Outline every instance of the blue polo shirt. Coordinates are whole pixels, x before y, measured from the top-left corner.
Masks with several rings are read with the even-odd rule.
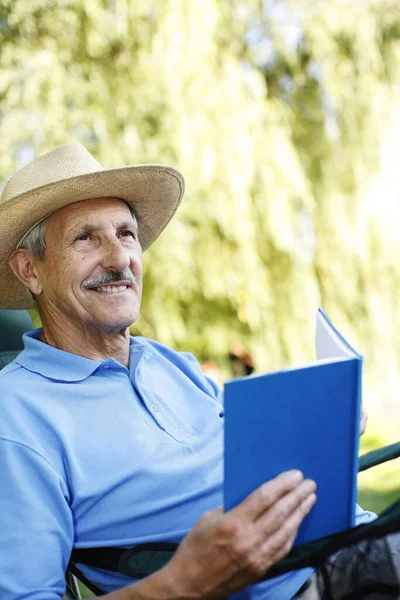
[[[151,541],[180,541],[204,512],[222,504],[223,450],[223,411],[220,392],[213,382],[206,378],[192,355],[176,352],[158,343],[142,338],[131,338],[129,370],[113,359],[98,361],[65,352],[39,341],[40,329],[24,335],[24,351],[0,373],[0,599],[5,600],[59,600],[65,591],[64,576],[72,549],[102,546],[132,546]],[[249,587],[235,599],[290,599],[310,575],[310,568]],[[102,590],[111,591],[132,583],[131,578],[82,566],[83,573]]]

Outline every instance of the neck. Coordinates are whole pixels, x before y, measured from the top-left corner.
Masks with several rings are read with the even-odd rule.
[[[55,327],[43,320],[43,327],[41,337],[41,341],[59,349],[94,360],[104,360],[112,358],[128,368],[129,366],[129,328],[126,327],[118,331],[98,331],[75,326],[69,323],[65,327],[61,324]]]

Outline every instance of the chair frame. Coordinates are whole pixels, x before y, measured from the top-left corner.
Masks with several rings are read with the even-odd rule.
[[[68,570],[65,575],[65,579],[67,586],[64,596],[64,600],[81,600],[82,598],[81,593],[79,589],[78,579]]]
[[[65,576],[66,584],[66,591],[64,597],[65,600],[81,600],[82,597],[80,591],[77,579],[68,569]]]

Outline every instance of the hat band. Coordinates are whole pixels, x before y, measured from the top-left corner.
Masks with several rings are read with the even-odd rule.
[[[16,249],[18,249],[22,247],[24,241],[28,236],[35,228],[38,225],[45,220],[55,212],[57,211],[52,211],[54,212],[50,213],[35,223],[34,224],[23,236],[18,243],[16,247]]]

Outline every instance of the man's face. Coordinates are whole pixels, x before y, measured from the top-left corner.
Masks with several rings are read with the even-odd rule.
[[[138,238],[137,222],[124,202],[115,198],[103,198],[78,202],[59,210],[48,218],[48,226],[45,237],[46,245],[44,261],[34,260],[41,288],[38,298],[39,307],[43,314],[54,320],[61,316],[64,324],[66,320],[87,330],[110,332],[122,330],[132,324],[139,316],[142,288],[141,247]]]

